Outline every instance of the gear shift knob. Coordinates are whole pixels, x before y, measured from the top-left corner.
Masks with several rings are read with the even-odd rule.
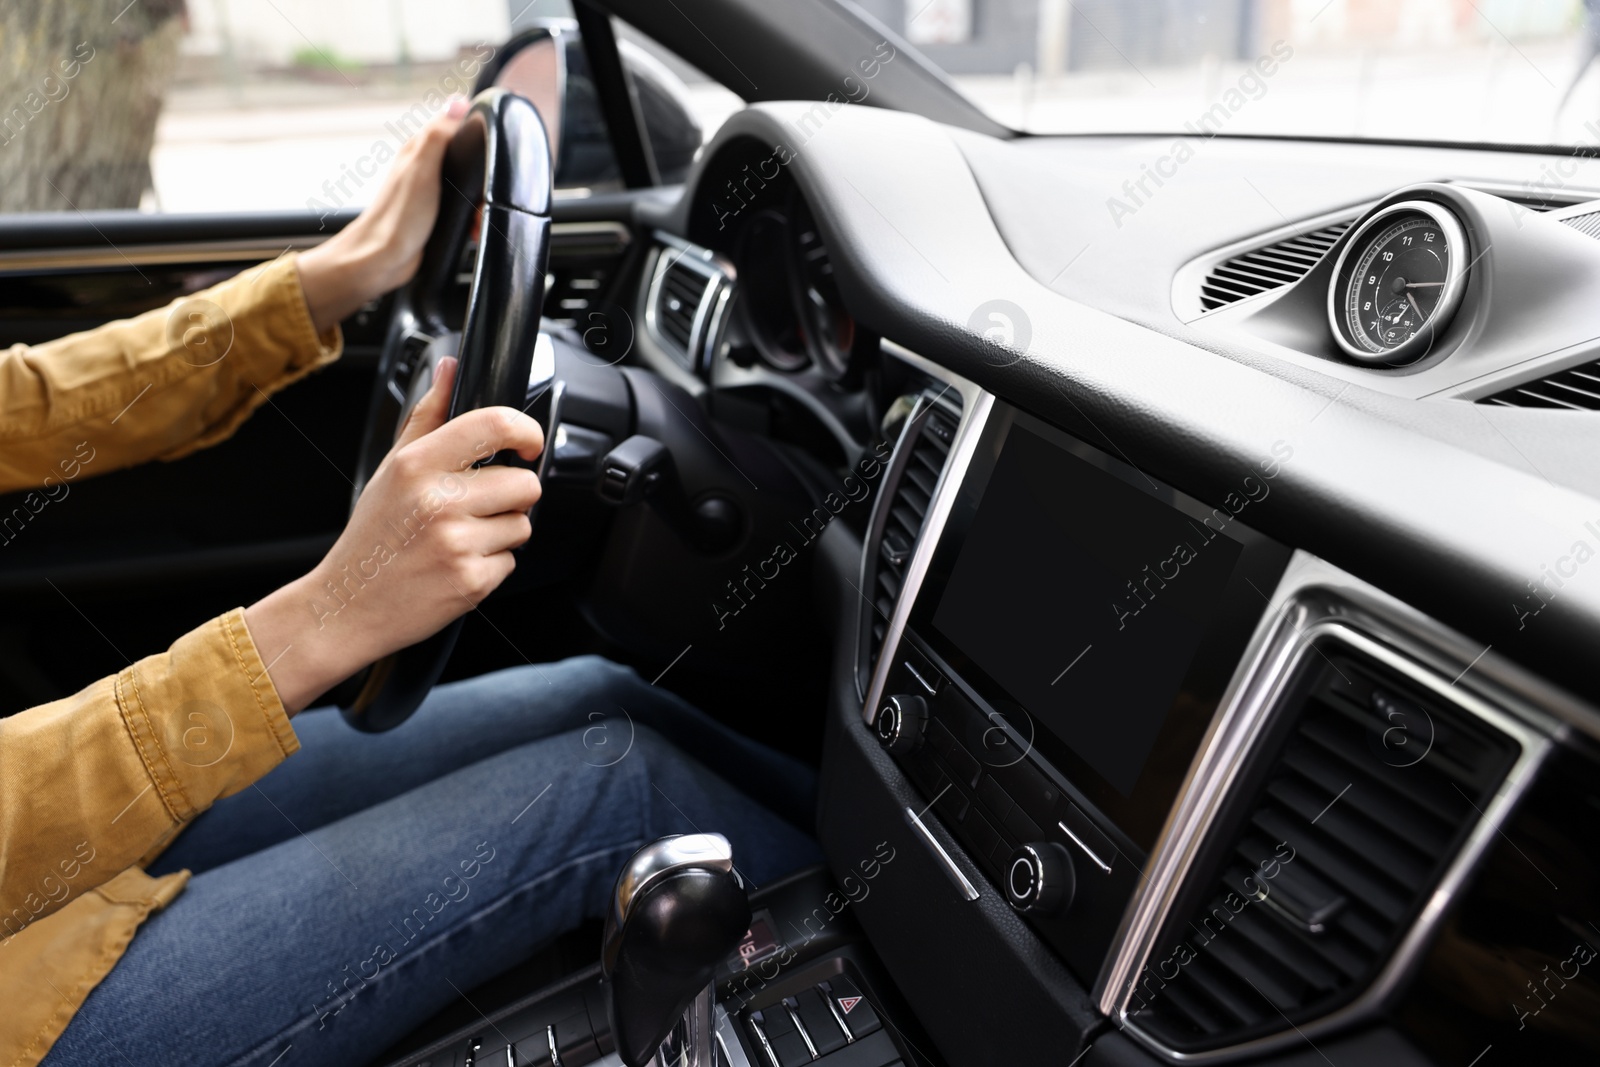
[[[733,867],[730,842],[719,834],[691,834],[664,838],[644,847],[631,858],[617,880],[607,915],[602,958],[603,970],[612,987],[610,1021],[618,1053],[627,1067],[646,1067],[697,998],[703,1002],[698,1026],[691,1025],[691,1039],[709,1043],[710,999],[704,997],[718,964],[729,956],[751,924],[751,911],[743,882]]]

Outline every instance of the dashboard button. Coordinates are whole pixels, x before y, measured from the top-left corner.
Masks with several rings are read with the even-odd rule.
[[[793,1022],[784,1006],[780,1003],[752,1014],[752,1019],[759,1024],[769,1041],[796,1031]]]
[[[849,978],[841,975],[819,984],[819,988],[830,997],[853,1037],[858,1040],[880,1029],[881,1023],[872,1005]]]
[[[996,821],[1002,824],[1014,805],[1011,798],[995,779],[987,774],[980,779],[977,788],[977,797],[993,815]]]
[[[802,992],[795,997],[796,1011],[819,1057],[843,1047],[847,1044],[847,1036],[819,989],[814,988]]]
[[[938,798],[936,805],[937,811],[952,823],[959,823],[964,820],[970,808],[970,801],[957,787],[952,784],[941,793],[937,794]]]
[[[976,784],[981,770],[979,762],[962,746],[952,736],[950,749],[945,755],[954,778],[964,786],[970,788]]]
[[[747,1018],[752,1030],[757,1036],[757,1044],[765,1047],[778,1062],[778,1067],[800,1067],[811,1062],[812,1058],[804,1038],[795,1027],[784,1005],[778,1004],[759,1011],[752,1011]]]
[[[977,858],[986,858],[1000,841],[1000,835],[993,828],[987,819],[978,810],[970,811],[963,825],[971,845],[971,854]]]
[[[1004,821],[1004,828],[1012,838],[1023,842],[1041,840],[1046,836],[1044,832],[1021,808],[1017,807],[1013,809]]]
[[[997,773],[1017,805],[1026,811],[1036,823],[1048,824],[1053,821],[1052,815],[1061,800],[1061,791],[1041,773],[1024,760],[1004,770],[1003,774]]]

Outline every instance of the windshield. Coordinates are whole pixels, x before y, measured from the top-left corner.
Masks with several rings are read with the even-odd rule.
[[[1190,135],[1271,134],[1466,142],[1600,146],[1600,0],[904,0],[904,11],[874,11],[937,64],[990,116],[1015,129],[1039,133],[1152,132]]]

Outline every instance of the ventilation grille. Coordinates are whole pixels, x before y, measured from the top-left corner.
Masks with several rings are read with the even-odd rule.
[[[1338,223],[1237,255],[1221,262],[1209,271],[1201,286],[1201,307],[1206,312],[1245,298],[1290,284],[1302,278],[1351,226],[1353,220]]]
[[[1584,214],[1560,219],[1563,223],[1593,238],[1600,239],[1600,210]]]
[[[674,343],[683,355],[689,356],[696,317],[708,291],[708,278],[688,265],[680,258],[666,266],[657,297],[657,323],[662,335]]]
[[[1346,1004],[1373,982],[1514,762],[1517,746],[1470,715],[1374,663],[1334,650],[1329,656],[1310,657],[1309,680],[1298,689],[1296,721],[1254,796],[1233,816],[1240,820],[1224,853],[1213,859],[1198,907],[1165,932],[1163,946],[1142,973],[1130,1009],[1136,1024],[1165,1045],[1180,1052],[1205,1051],[1273,1034],[1326,1014]]]
[[[945,465],[958,425],[958,419],[937,403],[928,402],[911,446],[911,452],[891,498],[886,502],[887,514],[871,570],[872,610],[867,660],[868,668],[877,660],[904,581],[905,572],[924,523],[936,485]]]
[[[1480,403],[1502,406],[1587,411],[1600,410],[1600,360],[1552,374],[1542,379],[1516,386],[1481,399]]]

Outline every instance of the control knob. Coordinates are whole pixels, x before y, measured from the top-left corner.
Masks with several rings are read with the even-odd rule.
[[[1017,911],[1040,916],[1053,914],[1066,910],[1072,902],[1076,886],[1075,872],[1071,857],[1062,845],[1052,842],[1032,842],[1021,845],[1012,854],[1004,875],[1004,886],[1007,899]]]
[[[903,755],[915,751],[921,743],[929,715],[926,701],[916,695],[894,695],[887,698],[878,713],[874,726],[878,738],[883,747],[892,754]]]

